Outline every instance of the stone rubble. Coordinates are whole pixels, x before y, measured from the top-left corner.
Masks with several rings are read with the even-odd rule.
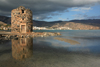
[[[11,34],[4,35],[3,33],[1,37],[5,37],[6,39],[19,38],[27,38],[32,37],[33,38],[38,37],[42,37],[55,36],[60,36],[61,34],[59,32],[55,33],[51,32],[31,32],[33,33],[25,34],[14,34],[13,35]]]

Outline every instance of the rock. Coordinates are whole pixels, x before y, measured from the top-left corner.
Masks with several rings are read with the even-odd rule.
[[[14,38],[12,37],[14,36],[10,36],[10,39]]]
[[[61,35],[58,31],[57,35]]]
[[[21,39],[22,38],[25,36],[21,35]]]
[[[17,37],[17,35],[14,35],[14,37]]]

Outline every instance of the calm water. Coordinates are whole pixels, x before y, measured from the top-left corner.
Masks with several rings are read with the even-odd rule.
[[[36,32],[59,32],[63,35],[59,36],[52,37],[35,38],[21,38],[9,40],[4,41],[0,42],[0,67],[100,67],[100,30],[60,30],[55,30],[51,31],[51,30],[48,31],[42,30],[38,31],[33,31]],[[59,40],[55,39],[56,37],[59,38],[65,39],[66,41],[67,42]],[[77,42],[79,43],[74,43]]]

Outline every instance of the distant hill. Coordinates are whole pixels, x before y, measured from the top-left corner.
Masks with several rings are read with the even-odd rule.
[[[58,27],[68,27],[74,30],[96,30],[100,29],[100,23],[87,23],[89,22],[85,23],[83,23],[79,22],[81,23],[75,22],[62,22],[60,25],[59,23],[52,26],[53,27],[57,26]]]
[[[56,24],[57,23],[61,23],[63,21],[54,21],[52,22],[40,21],[33,20],[33,26],[37,26],[41,27],[46,26],[50,27]]]
[[[4,16],[0,16],[0,21],[1,21],[7,24],[11,24],[11,18],[9,17]]]
[[[82,30],[95,29],[93,30],[98,29],[100,29],[100,19],[91,19],[93,20],[89,19],[87,20],[78,20],[64,21],[54,21],[52,22],[40,21],[33,20],[33,26],[44,27],[44,26],[53,27],[67,27],[77,30],[79,29]],[[4,16],[0,16],[0,21],[1,21],[7,24],[11,24],[11,18],[9,17]]]
[[[1,21],[0,20],[0,25],[7,25],[7,24]]]
[[[80,23],[88,25],[97,26],[99,26],[100,28],[100,19],[90,19],[86,20],[72,20],[68,22]]]

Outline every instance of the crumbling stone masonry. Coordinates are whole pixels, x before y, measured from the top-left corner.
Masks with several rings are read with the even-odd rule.
[[[21,6],[17,8],[12,10],[11,13],[11,32],[13,32],[18,33],[16,32],[23,33],[32,32],[32,28],[33,24],[32,19],[32,11],[28,9],[25,9],[25,7]]]

